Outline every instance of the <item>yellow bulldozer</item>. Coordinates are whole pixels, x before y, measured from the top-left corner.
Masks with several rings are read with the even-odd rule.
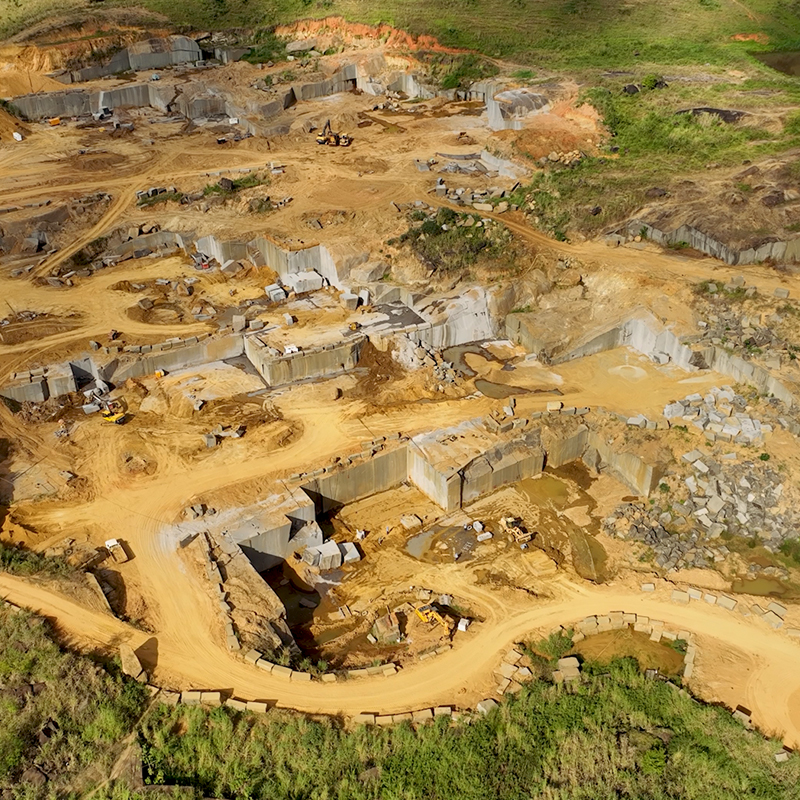
[[[435,622],[442,626],[442,627],[448,635],[452,632],[454,626],[452,621],[443,615],[431,604],[427,604],[415,608],[416,615],[425,623]]]
[[[127,405],[123,399],[115,399],[113,400],[106,400],[102,401],[102,417],[104,421],[122,426],[127,420]]]
[[[352,139],[347,133],[338,133],[333,131],[330,124],[330,120],[328,120],[320,133],[317,134],[316,141],[320,145],[347,147],[351,145]]]

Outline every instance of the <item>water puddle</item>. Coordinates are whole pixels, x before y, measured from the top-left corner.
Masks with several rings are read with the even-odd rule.
[[[779,51],[777,52],[760,52],[750,54],[756,59],[767,66],[779,72],[795,77],[800,76],[800,51]]]
[[[524,388],[506,384],[500,384],[488,381],[484,379],[477,379],[475,382],[475,388],[484,395],[493,399],[505,399],[513,395],[528,394],[531,390]]]
[[[734,580],[731,585],[731,591],[735,593],[740,593],[768,597],[772,596],[779,597],[785,596],[788,592],[788,588],[778,580],[764,577]]]
[[[607,578],[606,569],[607,554],[603,546],[597,539],[580,529],[576,529],[570,532],[570,541],[572,548],[573,565],[577,573],[584,579],[597,583],[601,583]]]
[[[475,531],[466,529],[461,525],[434,525],[433,527],[412,537],[406,544],[406,550],[413,558],[428,563],[452,563],[456,561],[469,561],[474,555],[474,551],[478,544]]]
[[[627,627],[620,630],[611,631],[589,636],[577,645],[572,651],[585,659],[607,663],[616,658],[635,657],[641,669],[658,669],[661,674],[671,676],[681,674],[684,655],[665,643],[652,642],[646,634],[635,632]]]
[[[461,371],[466,377],[474,377],[477,373],[470,367],[465,358],[468,353],[480,356],[488,361],[493,361],[499,364],[505,363],[495,356],[480,343],[469,343],[450,347],[445,349],[442,354],[444,359],[453,364],[454,369]]]

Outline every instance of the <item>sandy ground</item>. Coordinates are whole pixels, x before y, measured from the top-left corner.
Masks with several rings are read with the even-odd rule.
[[[332,685],[284,683],[243,664],[224,649],[215,605],[185,567],[174,526],[188,505],[207,496],[230,506],[251,502],[279,478],[358,450],[363,439],[399,431],[415,434],[483,415],[503,404],[484,397],[417,403],[408,401],[428,396],[408,377],[397,402],[381,406],[351,378],[336,382],[346,388],[343,400],[331,402],[330,382],[292,387],[270,396],[271,410],[243,437],[206,451],[199,435],[219,418],[186,410],[182,377],[172,377],[146,397],[131,398],[134,418],[121,429],[94,418],[75,419],[69,439],[56,439],[57,420],[27,423],[0,407],[3,436],[14,442],[11,472],[28,476],[11,511],[32,529],[31,540],[39,549],[67,536],[97,544],[113,535],[127,540],[135,558],[118,568],[129,595],[145,599],[148,635],[62,596],[3,575],[0,586],[9,599],[47,615],[76,646],[105,649],[130,640],[162,686],[226,689],[240,696],[313,712],[401,711],[437,704],[470,705],[493,690],[492,671],[506,647],[523,637],[595,613],[620,609],[648,614],[699,635],[700,655],[692,686],[704,699],[751,707],[757,724],[800,746],[800,675],[795,668],[799,646],[785,636],[717,608],[668,604],[668,586],[647,597],[621,579],[606,587],[577,582],[534,559],[514,564],[520,586],[533,579],[541,584],[540,596],[480,582],[475,570],[422,565],[416,580],[470,599],[485,621],[456,638],[454,650],[393,677]],[[100,130],[34,125],[24,143],[0,142],[0,206],[49,199],[57,201],[101,190],[114,198],[98,221],[70,231],[69,241],[33,273],[42,276],[96,237],[124,224],[157,220],[163,228],[229,236],[270,234],[295,244],[323,241],[379,257],[387,238],[405,229],[406,221],[389,203],[431,199],[436,173],[418,173],[412,162],[444,152],[472,152],[491,140],[484,123],[465,108],[431,106],[429,114],[369,115],[388,123],[353,129],[357,140],[346,152],[318,147],[306,133],[219,148],[210,129],[180,135],[179,126],[138,124],[135,134],[117,139]],[[207,323],[151,324],[128,313],[142,295],[113,289],[114,284],[189,275],[186,260],[174,258],[127,262],[62,290],[0,272],[0,294],[13,310],[30,309],[70,323],[16,344],[0,344],[2,374],[87,351],[90,338],[104,341],[113,327],[130,341],[148,342],[210,330]],[[558,387],[566,404],[598,406],[626,413],[655,412],[671,399],[727,381],[711,373],[688,378],[625,351],[614,351],[547,370],[528,365],[502,373],[492,361],[472,365],[489,380],[534,388]],[[676,286],[742,272],[710,259],[691,259],[655,250],[610,249],[598,243],[565,244],[551,241],[509,213],[497,217],[534,250],[569,256],[591,266],[591,278],[607,288],[606,303],[632,303],[645,291],[655,305],[680,315]],[[265,191],[275,197],[293,195],[293,204],[265,216],[250,214],[234,204],[205,214],[197,205],[136,209],[135,190],[173,183],[185,192],[203,187],[212,171],[263,167],[272,160],[287,166]],[[326,115],[353,119],[374,100],[344,94],[293,109],[297,122]],[[227,372],[206,378],[209,406],[253,389],[257,384]],[[764,267],[747,267],[747,282],[766,294],[791,280]],[[312,232],[306,218],[345,208],[344,222]],[[518,397],[519,414],[543,409],[550,396],[531,394]],[[196,290],[223,304],[227,287],[203,277]],[[81,487],[68,491],[55,477],[68,470],[81,477]],[[256,276],[234,287],[246,298],[265,284]],[[482,179],[450,175],[449,184],[476,188]],[[85,161],[78,149],[104,150],[107,157]],[[465,129],[477,144],[459,147],[455,135]],[[587,518],[576,510],[572,519],[579,524]],[[37,489],[55,482],[54,494]]]

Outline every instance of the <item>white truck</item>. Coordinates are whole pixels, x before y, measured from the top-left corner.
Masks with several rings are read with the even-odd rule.
[[[127,562],[130,558],[125,547],[120,540],[114,538],[106,541],[105,544],[106,549],[114,562],[118,564]]]

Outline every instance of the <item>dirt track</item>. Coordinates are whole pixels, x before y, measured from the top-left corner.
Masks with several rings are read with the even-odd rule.
[[[110,648],[125,640],[140,650],[149,669],[156,665],[156,677],[165,672],[182,682],[177,686],[232,690],[236,697],[271,701],[280,706],[315,713],[351,715],[362,712],[394,713],[437,705],[472,702],[492,685],[491,672],[499,664],[499,654],[534,631],[543,632],[586,615],[622,609],[663,619],[669,627],[692,630],[699,638],[699,675],[713,675],[715,668],[711,652],[715,648],[738,651],[753,664],[746,685],[746,695],[737,700],[752,709],[754,721],[765,731],[786,736],[786,741],[795,747],[800,740],[800,675],[787,667],[797,656],[797,644],[751,624],[719,608],[697,606],[679,607],[658,599],[612,587],[562,585],[558,601],[537,604],[527,610],[509,609],[488,592],[479,597],[487,618],[478,631],[448,653],[388,678],[374,678],[330,685],[313,682],[296,686],[237,661],[206,639],[159,637],[156,646],[150,637],[106,615],[93,612],[17,579],[0,575],[0,588],[9,600],[55,620],[70,642],[83,647]],[[728,697],[707,698],[731,703]]]

